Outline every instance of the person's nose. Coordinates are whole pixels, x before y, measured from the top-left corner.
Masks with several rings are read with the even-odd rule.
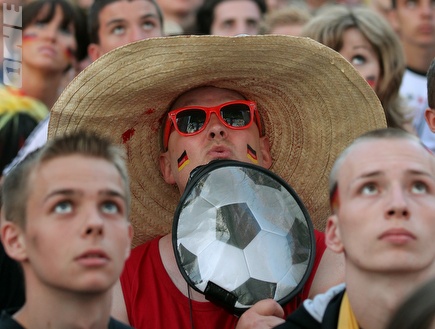
[[[99,236],[103,234],[103,228],[104,220],[98,210],[99,209],[89,209],[86,214],[84,223],[83,228],[83,236]]]
[[[130,43],[144,39],[148,38],[147,37],[146,33],[143,29],[138,26],[136,26],[132,28],[129,40]]]
[[[228,133],[228,129],[221,121],[214,112],[213,114],[212,112],[208,125],[207,130],[208,134],[208,138],[213,139],[222,139],[226,138]]]
[[[233,34],[236,35],[248,35],[252,34],[250,29],[247,25],[247,24],[243,22],[244,23],[238,23],[237,26],[236,26]]]
[[[410,214],[406,195],[405,191],[399,186],[393,186],[389,192],[388,201],[385,217],[388,219],[409,219]]]
[[[42,34],[43,38],[50,41],[52,44],[57,38],[57,30],[56,26],[49,24],[43,29]]]
[[[434,9],[434,6],[431,0],[426,0],[421,3],[421,12],[424,17],[432,17]]]

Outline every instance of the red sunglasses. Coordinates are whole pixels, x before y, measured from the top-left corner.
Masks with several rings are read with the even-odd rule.
[[[163,144],[165,151],[167,148],[172,125],[178,133],[183,136],[191,136],[202,132],[210,121],[211,114],[214,113],[225,126],[231,129],[240,130],[249,128],[254,120],[257,125],[261,136],[262,132],[261,121],[255,101],[237,100],[224,103],[213,107],[193,106],[189,106],[176,109],[169,112],[163,132]]]

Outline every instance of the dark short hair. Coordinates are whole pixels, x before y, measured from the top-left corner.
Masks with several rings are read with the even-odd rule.
[[[427,72],[427,92],[428,104],[430,108],[435,109],[435,58],[434,58],[431,63]]]
[[[66,27],[72,23],[75,30],[75,37],[77,44],[77,50],[74,55],[77,60],[80,61],[87,57],[87,49],[89,42],[86,25],[86,16],[83,10],[78,7],[67,0],[35,0],[37,1],[32,1],[23,6],[22,14],[22,28],[23,30],[28,26],[35,22],[39,13],[46,6],[50,6],[47,15],[41,20],[44,22],[49,22],[54,18],[56,7],[60,5],[63,15],[63,20],[61,23],[61,27]]]
[[[196,19],[197,26],[197,30],[199,34],[209,35],[211,32],[211,28],[214,18],[214,11],[216,6],[221,3],[225,1],[232,1],[230,0],[204,0],[204,1],[200,8],[198,9]],[[265,0],[251,0],[257,5],[263,15],[267,12],[267,6]]]
[[[99,15],[103,8],[108,5],[114,2],[121,1],[140,1],[138,0],[94,0],[89,10],[88,15],[88,30],[90,41],[91,43],[98,44],[100,42],[98,33],[100,28]],[[147,1],[154,5],[156,9],[160,23],[163,29],[163,15],[161,10],[159,6],[155,0],[141,0],[143,1]]]

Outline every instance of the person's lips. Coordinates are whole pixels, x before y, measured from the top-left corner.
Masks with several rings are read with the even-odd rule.
[[[38,48],[39,52],[44,55],[51,57],[55,57],[57,55],[57,51],[51,46],[46,45]]]
[[[405,244],[416,239],[416,237],[409,231],[405,229],[401,228],[393,228],[395,229],[390,229],[384,232],[380,235],[379,239],[382,240],[390,242],[394,244]]]
[[[110,259],[107,254],[103,251],[99,249],[91,249],[93,250],[88,250],[79,255],[75,260],[80,264],[87,267],[95,267],[102,266],[106,264],[110,261]]]
[[[429,35],[433,34],[434,30],[434,27],[430,24],[423,24],[419,26],[418,29],[419,32],[425,34],[431,34]]]
[[[210,149],[207,153],[208,156],[212,159],[227,159],[231,158],[232,154],[232,153],[229,148],[228,148],[224,146],[214,146],[210,148]]]

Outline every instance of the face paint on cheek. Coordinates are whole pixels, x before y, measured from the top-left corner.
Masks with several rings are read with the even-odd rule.
[[[186,151],[184,151],[180,157],[179,157],[177,161],[178,161],[178,171],[181,171],[184,167],[190,163],[190,161],[187,155]]]
[[[69,47],[65,49],[64,54],[66,59],[69,63],[73,62],[74,56],[75,56],[75,52]]]
[[[256,152],[248,143],[247,146],[247,155],[248,159],[250,159],[254,164],[258,164],[258,161]]]
[[[365,78],[367,79],[366,80],[369,85],[373,88],[375,87],[376,79],[376,77],[374,76],[369,76]]]
[[[33,41],[37,38],[37,35],[34,33],[25,33],[22,38],[22,43],[26,42]]]

